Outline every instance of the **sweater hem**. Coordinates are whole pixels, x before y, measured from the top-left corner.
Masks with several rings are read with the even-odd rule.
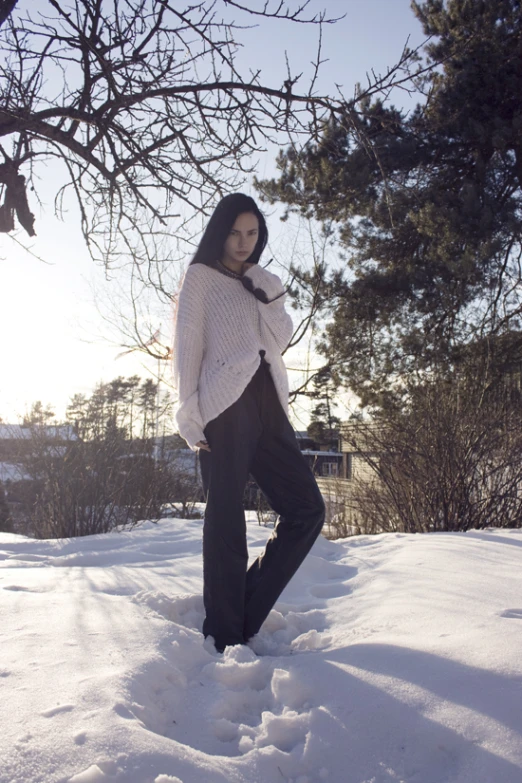
[[[254,372],[251,376],[246,382],[244,386],[236,397],[223,408],[211,418],[206,422],[203,416],[203,428],[205,428],[208,424],[216,419],[229,408],[238,401],[258,371],[262,361],[261,358]]]

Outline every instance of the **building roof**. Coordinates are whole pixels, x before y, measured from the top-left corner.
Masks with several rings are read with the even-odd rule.
[[[335,457],[342,458],[342,453],[340,452],[327,451],[317,450],[303,449],[301,453],[307,455],[330,456]]]
[[[72,425],[33,425],[30,427],[25,427],[19,424],[10,424],[0,423],[0,440],[17,440],[32,439],[34,431],[42,432],[50,438],[54,438],[62,440],[79,440]]]

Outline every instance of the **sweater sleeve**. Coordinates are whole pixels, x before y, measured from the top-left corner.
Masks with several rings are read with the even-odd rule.
[[[283,351],[289,343],[293,333],[293,321],[285,309],[286,292],[279,277],[256,264],[248,269],[242,276],[243,285],[257,297],[259,304],[259,311],[264,323],[274,338],[280,350]]]
[[[173,371],[174,387],[178,391],[179,401],[178,408],[175,415],[179,432],[193,451],[197,451],[196,442],[205,439],[202,417],[199,406],[198,385],[203,352],[203,291],[194,268],[189,266],[185,275],[178,297],[175,320],[173,351]]]

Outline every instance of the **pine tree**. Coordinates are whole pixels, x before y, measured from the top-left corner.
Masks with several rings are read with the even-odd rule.
[[[522,18],[520,0],[430,0],[412,5],[431,42],[424,48],[427,65],[443,60],[443,66],[428,73],[420,86],[428,97],[409,115],[379,101],[360,103],[357,117],[352,111],[327,123],[321,141],[310,145],[301,154],[292,148],[279,154],[280,179],[256,183],[264,198],[336,226],[347,261],[347,272],[331,274],[322,285],[323,295],[332,302],[332,320],[319,347],[346,384],[359,393],[364,402],[382,402],[382,394],[397,388],[397,379],[406,373],[451,366],[464,347],[477,339],[509,332],[514,351],[522,350],[522,271],[519,265],[522,249]]]

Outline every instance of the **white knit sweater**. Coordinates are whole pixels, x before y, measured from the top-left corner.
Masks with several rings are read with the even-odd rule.
[[[288,415],[288,377],[281,353],[288,344],[293,332],[292,319],[283,306],[286,295],[279,277],[256,264],[247,270],[240,280],[230,277],[209,266],[197,263],[188,266],[179,294],[176,311],[173,352],[174,385],[179,395],[179,406],[176,413],[176,419],[180,433],[192,450],[197,451],[196,442],[205,439],[204,426],[239,399],[261,362],[259,351],[264,348],[276,390],[284,410]],[[247,290],[246,285],[250,286],[254,291]]]

